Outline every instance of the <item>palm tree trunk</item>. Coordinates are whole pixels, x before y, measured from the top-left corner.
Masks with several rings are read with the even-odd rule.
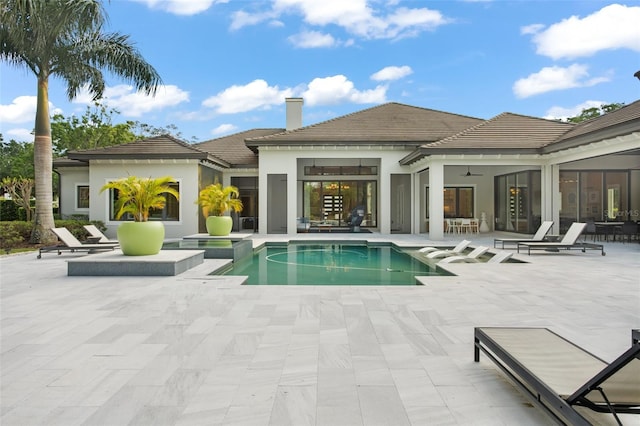
[[[53,212],[52,165],[52,146],[48,99],[48,78],[38,76],[37,104],[35,126],[34,158],[35,186],[35,195],[36,199],[35,208],[34,226],[31,236],[31,243],[53,244],[57,239],[50,229],[55,227]]]

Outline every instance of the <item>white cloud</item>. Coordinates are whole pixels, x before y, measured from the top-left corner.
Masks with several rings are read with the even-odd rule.
[[[209,9],[213,3],[227,3],[229,0],[149,0],[137,0],[138,2],[145,3],[150,9],[159,9],[177,15],[194,15],[205,11]]]
[[[276,86],[270,86],[265,80],[257,79],[245,85],[234,85],[206,99],[202,103],[203,107],[212,108],[217,114],[230,114],[241,113],[256,110],[265,110],[277,105],[282,105],[287,97],[299,96],[303,97],[306,105],[312,106],[351,103],[361,104],[370,103],[381,103],[386,101],[387,86],[380,85],[373,89],[367,90],[359,90],[354,87],[354,83],[342,75],[321,78],[316,78],[306,85],[302,84],[294,88],[280,88]]]
[[[35,118],[37,101],[37,96],[19,96],[14,99],[11,104],[5,105],[0,105],[0,121],[4,123],[16,123],[35,122]]]
[[[402,78],[413,73],[412,67],[406,66],[388,66],[373,74],[372,74],[370,78],[375,81],[385,81],[401,79]]]
[[[353,83],[343,75],[337,75],[324,78],[316,78],[309,83],[307,90],[302,93],[302,97],[309,106],[320,105],[329,105],[350,102],[358,104],[371,103],[381,103],[386,101],[386,92],[387,88],[384,86],[378,86],[374,89],[361,91],[356,89]]]
[[[214,135],[218,135],[229,134],[237,130],[239,128],[235,125],[231,124],[223,124],[213,129],[211,133]]]
[[[574,117],[580,115],[584,109],[599,108],[603,105],[609,104],[608,102],[602,101],[589,100],[573,107],[568,108],[556,106],[550,108],[547,112],[544,118],[553,120],[558,119],[564,120],[570,117]]]
[[[289,41],[295,46],[301,48],[311,48],[330,47],[335,46],[337,42],[334,37],[329,34],[325,34],[317,31],[305,31],[289,37]]]
[[[133,86],[127,85],[116,85],[105,89],[102,103],[121,112],[124,116],[135,117],[139,117],[146,113],[159,110],[180,104],[189,100],[189,93],[182,90],[174,85],[169,85],[159,86],[154,97],[141,92],[135,92]],[[91,103],[91,97],[83,90],[76,98],[73,102],[80,103]]]
[[[34,142],[34,136],[33,131],[28,129],[22,128],[13,128],[15,129],[10,129],[6,131],[6,132],[3,136],[5,141],[10,140],[14,140],[18,142]]]
[[[423,8],[409,8],[403,7],[397,8],[396,2],[389,2],[385,4],[363,0],[322,0],[273,0],[271,11],[251,13],[245,11],[235,12],[230,29],[236,30],[244,26],[257,24],[270,19],[274,19],[285,14],[297,13],[303,16],[303,20],[309,25],[322,27],[332,25],[340,27],[349,33],[366,39],[399,38],[413,36],[423,31],[432,30],[451,21],[443,16],[439,11]]]
[[[640,7],[611,4],[592,14],[583,18],[574,16],[552,25],[545,30],[537,33],[533,38],[537,53],[555,59],[585,57],[591,56],[600,51],[626,48],[640,52]]]
[[[262,22],[275,18],[278,15],[270,11],[266,12],[254,13],[250,13],[243,11],[236,11],[231,15],[232,22],[230,26],[230,30],[235,31],[240,29],[246,26],[256,25]],[[279,25],[282,25],[281,21]],[[278,26],[276,23],[274,26]]]
[[[595,85],[609,80],[609,77],[603,77],[589,78],[588,66],[580,64],[573,64],[566,68],[556,66],[543,68],[538,72],[530,75],[515,82],[513,86],[513,91],[518,98],[523,98],[551,91],[560,90],[578,87],[586,87]]]
[[[524,35],[531,34],[536,34],[540,32],[546,26],[543,24],[532,24],[527,26],[521,27],[520,32],[520,33]]]
[[[214,108],[217,113],[224,114],[229,114],[245,112],[257,109],[268,109],[274,105],[279,105],[284,103],[286,97],[291,97],[293,93],[292,89],[281,89],[277,86],[269,86],[267,82],[261,79],[257,79],[243,86],[234,85],[215,95],[204,100],[202,105],[206,107]]]

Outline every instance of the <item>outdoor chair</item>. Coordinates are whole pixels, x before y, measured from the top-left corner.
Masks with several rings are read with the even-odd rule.
[[[478,258],[484,254],[489,250],[489,247],[483,246],[479,246],[466,255],[461,255],[449,256],[442,259],[437,264],[455,263],[466,262],[478,262]]]
[[[539,227],[535,234],[530,238],[498,238],[494,239],[494,248],[497,248],[497,243],[502,243],[500,248],[504,249],[506,244],[512,244],[516,245],[522,242],[542,242],[551,228],[554,222],[552,221],[544,221]]]
[[[446,229],[445,227],[445,232],[448,233],[459,233],[459,228],[455,220],[453,219],[445,219]]]
[[[496,263],[503,263],[508,261],[513,255],[513,253],[505,251],[501,251],[496,253],[485,263],[493,264]]]
[[[111,240],[105,235],[94,225],[84,225],[85,230],[88,232],[93,239],[98,239],[94,243],[106,244],[104,243],[111,244],[117,244],[117,240]]]
[[[542,328],[475,327],[474,332],[474,361],[479,363],[481,351],[489,357],[514,383],[524,393],[538,406],[560,424],[591,425],[592,421],[584,417],[590,413],[582,407],[601,413],[610,413],[620,425],[620,414],[640,414],[640,330],[632,330],[632,346],[610,364],[548,329]]]
[[[90,252],[102,250],[114,250],[119,245],[116,243],[108,243],[86,244],[81,243],[67,228],[53,228],[51,229],[62,243],[58,245],[46,247],[41,247],[39,250],[38,259],[42,258],[42,253],[54,251],[61,255],[63,251],[68,251],[72,252],[81,251],[86,251]]]
[[[600,236],[603,235],[600,231],[602,231],[596,225],[593,219],[588,219],[584,222],[586,223],[585,229],[583,233],[585,237],[591,235],[592,237],[592,241],[600,240]]]
[[[570,250],[578,249],[584,252],[587,250],[600,250],[603,257],[606,253],[604,251],[604,246],[600,244],[581,242],[577,241],[587,225],[584,223],[574,222],[567,231],[567,232],[560,242],[519,242],[517,245],[517,251],[519,254],[521,248],[527,248],[529,256],[532,250],[544,250],[552,252],[557,252],[561,249]]]
[[[634,237],[639,240],[640,228],[640,224],[632,221],[625,221],[621,228],[621,239],[624,243],[625,239],[629,242],[631,242],[631,239]]]
[[[446,257],[437,263],[439,264],[454,263],[482,263],[491,264],[502,263],[506,262],[514,255],[510,252],[504,251],[499,251],[491,256],[486,262],[482,262],[476,258],[471,258],[469,254],[469,256],[454,256]]]
[[[434,252],[447,252],[453,254],[462,254],[465,249],[471,244],[471,241],[463,240],[459,243],[452,249],[443,250],[439,248],[435,247],[430,247],[432,246],[422,248],[418,250],[421,253],[427,255]]]

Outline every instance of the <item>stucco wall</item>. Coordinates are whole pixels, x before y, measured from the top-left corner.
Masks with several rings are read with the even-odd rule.
[[[89,209],[78,209],[76,202],[76,189],[78,185],[89,185],[90,181],[88,167],[69,167],[65,168],[60,168],[57,170],[60,175],[60,197],[59,202],[60,214],[64,217],[75,215],[89,215]]]
[[[107,192],[99,193],[101,187],[109,181],[132,175],[155,178],[169,175],[175,178],[180,184],[180,221],[165,221],[165,238],[180,238],[186,235],[196,234],[198,230],[198,208],[195,203],[198,193],[198,162],[193,160],[180,160],[168,161],[158,160],[141,162],[123,161],[116,161],[108,162],[92,161],[90,169],[90,197],[91,201],[90,216],[91,220],[100,220],[104,222],[108,229],[106,233],[110,238],[115,238],[117,228],[120,222],[109,220],[109,205]]]

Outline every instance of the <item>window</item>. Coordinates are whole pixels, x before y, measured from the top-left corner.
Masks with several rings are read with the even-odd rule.
[[[443,202],[444,218],[475,218],[474,207],[474,187],[445,187],[443,193]],[[426,217],[429,218],[429,206],[428,202],[429,198],[429,189],[427,186],[426,191],[426,199],[427,203],[426,210]]]
[[[180,219],[179,212],[180,214],[179,202],[173,195],[167,195],[165,205],[163,209],[151,209],[149,215],[149,221],[179,221]],[[115,216],[116,215],[115,204],[118,198],[118,190],[111,190],[109,194],[110,206],[110,214],[109,220],[116,221]],[[132,218],[130,214],[125,214],[119,219],[122,221],[131,220]],[[179,193],[180,191],[180,187],[178,182],[169,184]]]
[[[76,209],[89,209],[89,185],[76,185]]]

